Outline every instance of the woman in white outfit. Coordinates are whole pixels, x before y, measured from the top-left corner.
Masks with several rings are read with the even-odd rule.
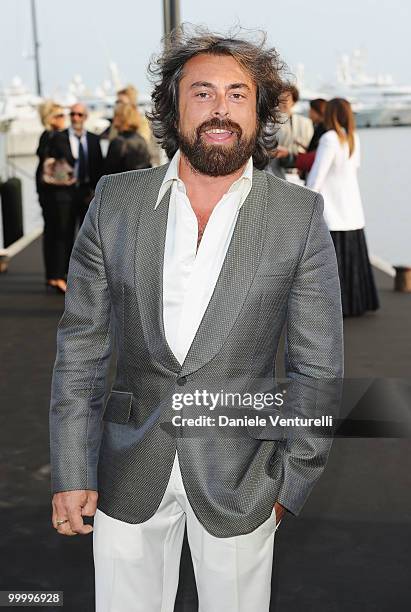
[[[339,269],[342,296],[343,316],[360,316],[368,310],[376,310],[379,306],[378,298],[368,254],[364,229],[365,222],[356,170],[360,164],[360,144],[351,107],[348,101],[341,98],[334,98],[327,103],[324,120],[326,131],[320,139],[314,163],[308,175],[306,185],[324,196],[324,217],[330,231],[335,246]]]

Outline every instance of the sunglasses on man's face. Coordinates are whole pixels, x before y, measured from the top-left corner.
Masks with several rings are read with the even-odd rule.
[[[81,118],[85,116],[85,113],[77,112],[70,112],[70,117],[75,117],[77,116]]]

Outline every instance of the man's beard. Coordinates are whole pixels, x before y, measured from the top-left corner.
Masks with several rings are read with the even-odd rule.
[[[211,176],[225,176],[234,173],[243,166],[254,152],[258,133],[258,126],[252,136],[248,138],[242,136],[242,129],[238,124],[228,120],[212,119],[201,124],[195,131],[193,135],[187,136],[179,132],[179,143],[180,149],[194,169],[203,174]],[[210,129],[224,129],[232,131],[235,136],[234,143],[227,145],[206,143],[201,134]]]

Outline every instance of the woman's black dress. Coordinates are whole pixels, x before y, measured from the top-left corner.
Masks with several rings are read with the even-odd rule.
[[[148,168],[151,167],[150,154],[146,142],[142,136],[134,131],[124,131],[119,133],[117,137],[112,140],[109,147],[105,161],[105,174],[113,174],[132,170]]]
[[[39,159],[36,175],[36,186],[38,197],[44,220],[43,239],[43,254],[46,280],[51,279],[66,279],[74,236],[74,225],[75,221],[71,201],[67,196],[67,189],[47,184],[42,181],[42,173],[44,160],[53,155],[53,144],[55,136],[58,132],[53,130],[45,130],[41,136],[36,154]]]
[[[379,307],[379,301],[372,270],[368,255],[365,233],[363,229],[344,231],[330,231],[334,243],[338,265],[341,289],[343,315],[346,317],[363,315],[366,311],[376,311]]]

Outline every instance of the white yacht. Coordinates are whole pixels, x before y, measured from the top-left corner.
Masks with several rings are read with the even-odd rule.
[[[365,71],[366,60],[364,51],[357,49],[351,54],[343,54],[338,62],[335,82],[322,84],[315,90],[306,88],[304,84],[303,65],[298,65],[297,70],[297,80],[301,89],[301,109],[307,109],[309,100],[319,96],[328,99],[335,97],[343,97],[351,102],[356,118],[357,127],[382,127],[411,125],[411,85],[400,85],[395,83],[393,77],[389,74],[370,75]]]

